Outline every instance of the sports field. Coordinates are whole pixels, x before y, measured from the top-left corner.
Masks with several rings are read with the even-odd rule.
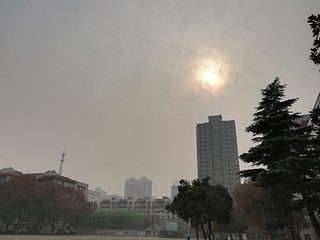
[[[85,236],[81,235],[77,235],[69,236],[71,235],[65,236],[58,236],[38,235],[0,235],[0,240],[164,240],[167,238],[161,238],[141,237],[130,237],[110,236],[105,236],[87,235]]]

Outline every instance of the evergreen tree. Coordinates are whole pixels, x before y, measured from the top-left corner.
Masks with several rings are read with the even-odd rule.
[[[308,23],[309,23],[312,30],[313,36],[314,37],[313,48],[311,48],[310,58],[314,63],[315,65],[319,65],[320,63],[320,14],[316,15],[313,15],[313,14],[308,17]]]
[[[280,81],[277,77],[267,88],[262,90],[262,100],[257,108],[252,124],[245,130],[253,134],[253,140],[257,145],[249,149],[248,153],[244,153],[239,157],[245,162],[259,168],[246,170],[241,172],[242,177],[247,177],[256,182],[258,186],[265,188],[269,193],[273,203],[265,209],[270,212],[272,221],[266,224],[265,228],[269,230],[273,230],[287,226],[291,227],[293,239],[297,235],[293,231],[292,224],[291,211],[306,208],[315,229],[320,238],[319,224],[313,214],[316,209],[315,202],[316,197],[319,192],[319,160],[316,149],[316,142],[311,134],[313,129],[309,126],[302,128],[299,123],[300,114],[289,111],[291,107],[298,99],[282,100],[285,96],[284,92],[286,85],[281,85]]]
[[[249,177],[256,182],[262,187],[271,188],[278,187],[274,184],[279,182],[283,176],[279,172],[279,165],[283,159],[286,159],[288,155],[290,155],[291,150],[288,142],[292,136],[293,130],[299,127],[298,120],[301,116],[296,113],[292,113],[288,110],[298,99],[281,100],[284,96],[285,85],[281,85],[278,77],[272,83],[268,85],[266,89],[261,90],[262,96],[262,100],[256,110],[252,124],[246,128],[246,132],[251,132],[253,135],[252,141],[258,145],[250,148],[248,152],[241,155],[240,157],[245,163],[250,163],[254,166],[260,168],[245,170],[240,173],[244,177]]]

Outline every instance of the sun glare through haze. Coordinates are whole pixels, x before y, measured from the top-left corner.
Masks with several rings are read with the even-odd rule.
[[[223,65],[223,63],[216,60],[211,59],[207,58],[208,59],[200,59],[196,62],[195,73],[195,77],[197,81],[201,84],[201,86],[207,89],[215,91],[219,89],[224,85],[226,80],[225,77],[225,68]]]
[[[196,125],[208,122],[208,116],[221,115],[224,120],[235,120],[238,155],[245,153],[255,144],[250,139],[254,136],[244,130],[253,122],[253,114],[261,99],[260,89],[264,88],[278,76],[283,84],[287,84],[287,98],[300,98],[291,110],[307,114],[313,108],[320,89],[319,70],[309,58],[313,37],[307,16],[320,13],[320,0],[296,1],[289,0],[275,1],[163,0],[156,1],[138,0],[81,0],[77,1],[37,0],[0,0],[0,109],[1,119],[0,134],[0,169],[12,168],[23,173],[42,173],[53,170],[59,172],[64,145],[66,149],[62,175],[89,185],[89,190],[102,189],[108,193],[108,199],[114,194],[124,198],[125,179],[146,177],[152,181],[152,197],[171,197],[171,185],[178,186],[180,179],[191,180],[198,178]],[[240,160],[240,170],[246,170],[252,166]]]

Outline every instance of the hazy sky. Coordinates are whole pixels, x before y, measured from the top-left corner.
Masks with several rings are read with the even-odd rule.
[[[93,0],[0,0],[0,168],[9,167],[27,173],[58,169],[64,147],[67,151],[62,175],[90,184],[90,189],[100,187],[111,193],[123,195],[125,178],[146,176],[152,180],[157,196],[169,195],[173,180],[197,178],[195,124],[206,122],[209,115],[222,115],[224,120],[235,119],[237,130],[239,154],[247,151],[251,145],[251,135],[244,130],[252,122],[252,115],[261,98],[260,89],[264,88],[277,77],[287,85],[286,93],[289,98],[299,97],[299,101],[294,105],[294,111],[308,113],[313,106],[320,89],[320,73],[308,58],[313,39],[307,20],[308,15],[320,13],[320,1],[283,0],[259,1],[252,0],[230,1],[206,0],[105,0],[101,1]],[[218,67],[223,85],[217,88],[199,82],[198,70],[210,64]],[[247,167],[240,163],[242,169]]]

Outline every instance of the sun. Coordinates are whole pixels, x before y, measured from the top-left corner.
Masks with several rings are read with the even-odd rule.
[[[203,87],[208,88],[215,89],[215,90],[221,87],[224,83],[223,71],[223,67],[222,63],[216,60],[208,59],[201,59],[196,62],[195,70],[195,77],[196,79]]]

